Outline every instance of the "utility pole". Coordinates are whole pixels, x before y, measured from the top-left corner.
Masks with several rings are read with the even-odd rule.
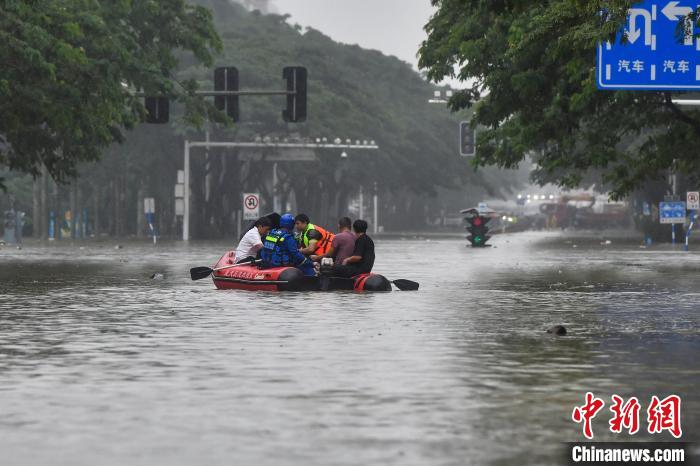
[[[190,142],[185,139],[184,158],[184,204],[183,227],[183,241],[188,241],[189,237],[190,225],[189,227],[190,217],[189,213],[190,209],[189,201],[190,195]]]
[[[280,194],[278,174],[278,163],[274,161],[273,166],[273,212],[281,212],[282,209],[280,203]]]
[[[377,182],[375,181],[374,185],[373,208],[373,216],[374,214],[373,223],[373,232],[374,234],[378,233],[378,191]]]
[[[363,219],[364,215],[364,198],[363,187],[364,186],[360,185],[359,192],[359,219]]]

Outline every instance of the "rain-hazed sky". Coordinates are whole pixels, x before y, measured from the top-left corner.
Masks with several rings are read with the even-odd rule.
[[[309,26],[319,30],[336,41],[351,44],[357,44],[364,48],[375,49],[389,55],[393,55],[416,66],[417,62],[416,54],[421,42],[427,37],[423,28],[434,10],[429,0],[272,0],[272,4],[277,12],[291,15],[290,24],[298,23],[303,26]]]

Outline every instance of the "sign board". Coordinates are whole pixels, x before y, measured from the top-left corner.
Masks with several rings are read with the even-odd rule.
[[[259,217],[259,210],[260,198],[258,193],[243,193],[243,220],[257,220]]]
[[[184,184],[179,183],[175,185],[175,189],[174,194],[175,194],[175,198],[184,198]]]
[[[175,212],[176,216],[184,216],[184,199],[180,198],[176,198],[175,201]]]
[[[151,214],[155,213],[155,202],[154,198],[144,198],[144,213],[147,214]]]
[[[599,44],[597,63],[597,81],[599,89],[656,90],[685,90],[700,89],[700,37],[694,37],[698,32],[687,16],[699,6],[697,0],[646,0],[636,4],[628,10],[627,21],[622,31],[618,32],[614,43],[608,42]],[[621,42],[626,36],[626,44]]]
[[[660,211],[660,224],[681,224],[685,223],[686,217],[686,209],[685,202],[679,201],[673,202],[661,202],[659,207]]]
[[[241,149],[238,153],[238,157],[240,161],[255,161],[278,162],[292,161],[297,162],[315,162],[319,160],[314,149],[304,148],[283,148],[271,153],[265,153],[265,155],[261,149]]]
[[[687,209],[690,210],[700,210],[700,192],[687,192]]]
[[[180,184],[184,184],[184,170],[178,170],[177,173],[177,183]]]

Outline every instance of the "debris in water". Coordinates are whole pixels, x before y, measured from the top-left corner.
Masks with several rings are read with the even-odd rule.
[[[561,325],[556,325],[546,330],[548,331],[545,332],[555,335],[559,336],[563,336],[567,334],[567,331],[565,327]]]

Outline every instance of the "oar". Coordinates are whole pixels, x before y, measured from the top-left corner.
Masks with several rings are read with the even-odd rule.
[[[391,281],[399,290],[404,291],[415,291],[419,289],[419,283],[405,279],[399,279]]]
[[[257,260],[253,261],[250,261],[222,267],[217,268],[203,267],[196,267],[190,269],[191,278],[193,281],[202,279],[206,278],[212,274],[213,272],[227,269],[245,265],[249,265],[261,262],[261,260]]]

